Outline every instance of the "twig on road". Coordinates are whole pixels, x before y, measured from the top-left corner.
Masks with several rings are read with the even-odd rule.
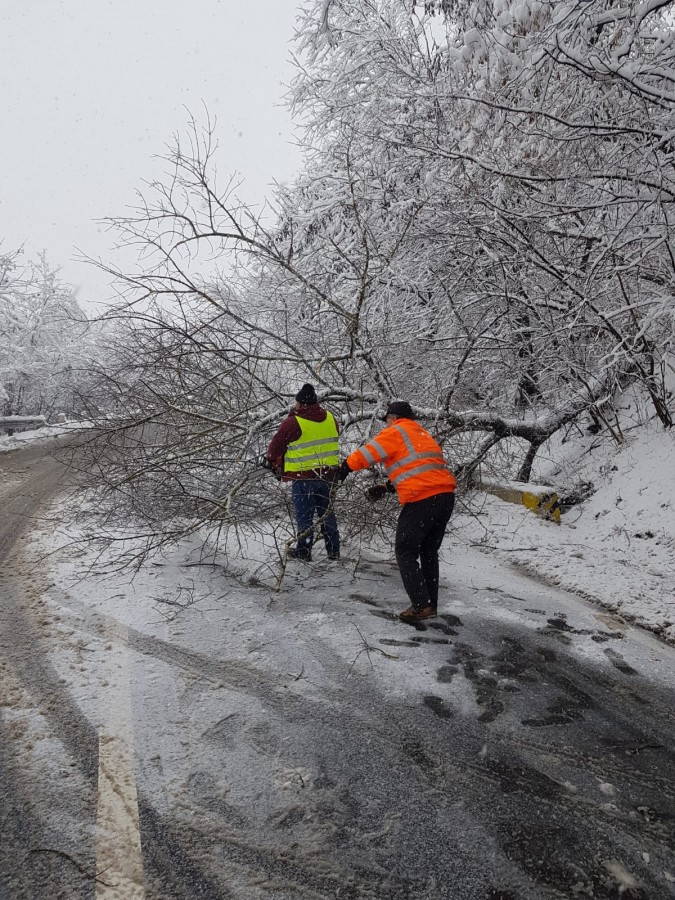
[[[532,551],[534,552],[539,551],[540,547],[507,548],[484,544],[476,543],[471,543],[469,546],[481,549],[487,549],[502,552],[528,552]]]
[[[357,631],[361,639],[363,646],[352,662],[348,672],[348,677],[350,676],[353,668],[361,654],[366,653],[369,662],[372,668],[374,668],[370,655],[370,651],[375,651],[379,652],[386,658],[395,660],[400,658],[398,656],[390,654],[375,646],[369,644],[356,624],[352,623],[353,626]]]
[[[51,854],[59,856],[65,859],[75,866],[81,874],[107,887],[117,887],[118,885],[104,881],[99,877],[107,870],[102,870],[101,872],[92,874],[80,863],[69,854],[64,851],[54,848],[44,848],[40,847],[30,849],[29,853],[36,853]]]

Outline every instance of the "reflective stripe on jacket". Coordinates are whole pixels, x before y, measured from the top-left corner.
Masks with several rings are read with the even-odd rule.
[[[302,418],[296,414],[296,419],[301,431],[300,437],[288,445],[284,457],[284,472],[306,472],[339,465],[338,444],[338,429],[333,415],[327,411],[325,421],[318,422]]]
[[[379,463],[383,465],[391,482],[395,487],[401,503],[415,502],[437,494],[455,492],[456,481],[445,462],[441,448],[431,435],[415,420],[400,417],[391,425],[381,431],[377,437],[347,457],[347,464],[352,471],[357,471]]]

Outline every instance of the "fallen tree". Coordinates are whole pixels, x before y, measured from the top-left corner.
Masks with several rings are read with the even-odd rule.
[[[111,222],[122,242],[140,250],[137,270],[105,269],[118,279],[122,301],[109,315],[116,334],[98,383],[125,420],[102,421],[92,449],[101,491],[115,493],[115,516],[144,521],[153,547],[189,528],[254,527],[256,520],[282,518],[284,493],[261,479],[254,465],[300,384],[309,380],[340,419],[345,451],[372,432],[387,400],[406,398],[446,448],[449,461],[468,474],[488,462],[506,478],[528,481],[539,448],[560,429],[588,415],[594,427],[611,427],[613,397],[630,382],[643,385],[664,428],[673,425],[673,401],[667,384],[673,365],[675,273],[670,216],[673,150],[665,125],[672,114],[670,44],[672,29],[659,4],[608,3],[506,4],[497,18],[473,3],[444,4],[445,36],[436,40],[430,27],[434,3],[411,7],[402,0],[326,4],[307,2],[291,103],[302,116],[308,163],[292,186],[277,191],[274,214],[258,215],[239,201],[233,182],[220,189],[215,177],[217,150],[213,128],[192,122],[186,139],[176,141],[165,158],[167,175],[150,185],[134,213]],[[623,46],[644,77],[618,65],[616,50]]]

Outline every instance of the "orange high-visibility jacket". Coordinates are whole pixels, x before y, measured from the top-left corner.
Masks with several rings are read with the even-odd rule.
[[[390,481],[395,486],[401,504],[422,500],[439,493],[454,492],[456,481],[444,460],[441,447],[417,421],[406,418],[399,418],[391,425],[381,431],[377,437],[347,457],[347,464],[351,471],[358,471],[379,463],[384,466]]]

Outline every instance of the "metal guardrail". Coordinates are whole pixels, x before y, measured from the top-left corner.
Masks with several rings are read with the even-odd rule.
[[[0,429],[15,431],[27,430],[46,426],[47,422],[45,416],[8,416],[0,417]]]

